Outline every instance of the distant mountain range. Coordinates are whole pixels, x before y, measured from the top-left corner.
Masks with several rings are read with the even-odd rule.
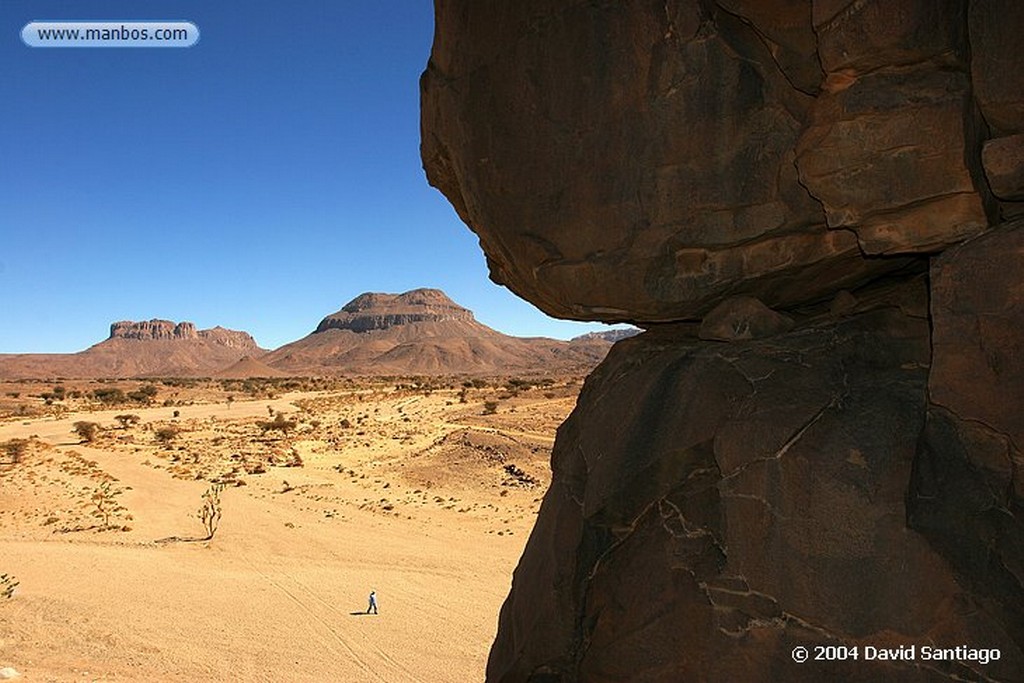
[[[520,338],[503,334],[476,321],[472,312],[451,300],[444,292],[436,289],[419,289],[401,294],[363,293],[340,310],[324,318],[310,335],[272,351],[262,350],[248,333],[220,328],[197,330],[192,323],[161,320],[114,322],[108,339],[76,354],[0,354],[0,378],[12,379],[65,377],[70,378],[172,376],[209,376],[231,378],[346,374],[493,374],[519,372],[565,372],[588,371],[602,359],[614,341],[639,332],[630,329],[586,334],[567,342],[544,338]]]

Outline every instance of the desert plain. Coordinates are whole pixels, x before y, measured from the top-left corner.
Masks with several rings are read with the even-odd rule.
[[[0,576],[0,673],[20,681],[159,681],[163,680],[413,682],[482,680],[499,610],[550,478],[549,459],[556,429],[575,405],[579,377],[432,378],[94,381],[0,382]],[[206,493],[219,490],[220,520],[211,539],[199,513]],[[366,615],[370,590],[378,595],[379,615]],[[79,422],[95,423],[98,428],[74,431]]]

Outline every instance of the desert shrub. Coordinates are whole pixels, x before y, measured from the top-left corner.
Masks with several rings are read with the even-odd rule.
[[[6,574],[0,574],[0,597],[7,599],[11,599],[13,596],[15,588],[21,583],[17,581],[14,576]]]
[[[352,428],[352,424],[350,420],[346,418],[343,418],[339,423],[339,427],[346,429]]]
[[[123,403],[126,399],[125,393],[120,389],[115,387],[94,389],[92,393],[94,398],[106,404],[114,404]]]
[[[478,389],[481,389],[490,386],[486,380],[478,378],[474,378],[470,380],[471,387]]]
[[[197,511],[196,515],[201,522],[206,532],[205,540],[212,539],[219,525],[222,515],[222,507],[220,495],[225,487],[224,483],[214,483],[202,495],[202,503],[200,507]]]
[[[288,420],[283,414],[278,413],[273,421],[262,421],[257,423],[261,430],[265,433],[276,430],[285,434],[289,431],[297,426],[297,421],[293,420]]]
[[[121,414],[115,416],[115,420],[119,422],[123,430],[137,424],[140,420],[140,416],[133,414]]]
[[[27,454],[30,442],[26,439],[11,439],[0,445],[9,461],[14,464],[19,463]]]
[[[177,427],[169,425],[158,429],[154,433],[155,439],[166,446],[167,446],[176,439],[180,431]]]
[[[483,414],[486,415],[491,415],[496,413],[499,405],[497,401],[485,401],[484,405]]]
[[[91,494],[89,502],[91,507],[90,514],[97,519],[102,521],[102,528],[107,529],[111,528],[110,519],[113,516],[127,510],[117,502],[117,496],[121,495],[122,491],[112,489],[110,481],[105,481]]]
[[[79,438],[85,443],[93,442],[100,430],[100,426],[96,422],[82,421],[78,421],[73,424],[72,431],[78,434]]]
[[[151,384],[146,384],[136,390],[127,393],[127,398],[135,402],[147,404],[153,402],[159,391],[155,385]]]

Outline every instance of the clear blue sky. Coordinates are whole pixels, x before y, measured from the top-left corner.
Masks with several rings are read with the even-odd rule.
[[[566,338],[605,326],[555,321],[487,279],[485,262],[474,235],[461,223],[442,195],[427,185],[419,157],[418,78],[428,58],[433,28],[431,0],[172,1],[0,0],[0,352],[72,352],[104,339],[112,320],[161,318],[248,330],[263,347],[273,348],[308,334],[323,317],[364,291],[398,292],[422,286],[441,288],[487,324],[509,334]],[[43,49],[24,46],[19,31],[31,20],[185,20],[198,25],[202,37],[194,48]]]

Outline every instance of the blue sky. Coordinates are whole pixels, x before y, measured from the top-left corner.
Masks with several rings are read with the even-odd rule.
[[[605,326],[555,321],[489,280],[476,237],[461,223],[442,195],[427,185],[419,157],[418,78],[427,62],[434,27],[430,0],[169,1],[1,0],[0,5],[0,352],[73,352],[104,339],[112,320],[162,318],[248,330],[263,347],[273,348],[308,334],[323,317],[364,291],[398,292],[424,286],[441,288],[487,324],[509,334],[566,338]],[[197,46],[180,49],[50,49],[26,47],[19,36],[23,25],[34,20],[148,20],[191,20],[202,32]]]

